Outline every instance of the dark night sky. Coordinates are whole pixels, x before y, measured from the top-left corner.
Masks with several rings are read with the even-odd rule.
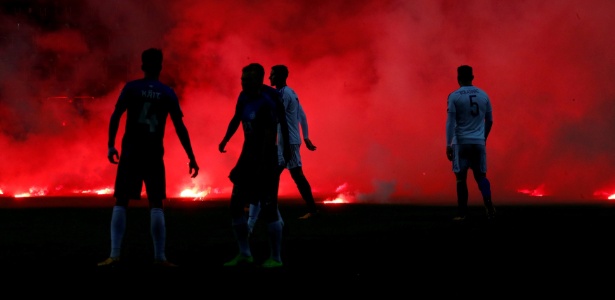
[[[308,117],[311,138],[318,149],[312,153],[303,147],[304,171],[316,195],[344,195],[353,201],[376,202],[427,202],[431,199],[454,199],[456,182],[445,154],[446,96],[457,87],[455,68],[463,63],[474,66],[475,84],[489,93],[494,110],[494,125],[488,146],[489,173],[495,201],[527,197],[522,190],[534,190],[550,197],[535,197],[535,202],[605,198],[615,192],[613,129],[615,125],[615,41],[613,37],[615,2],[607,0],[481,1],[375,1],[251,1],[247,0],[205,1],[187,0],[165,1],[110,0],[106,1],[4,1],[0,7],[0,146],[4,155],[0,156],[0,188],[7,196],[24,193],[65,194],[112,187],[116,168],[106,160],[107,123],[123,83],[141,76],[139,54],[148,47],[160,47],[166,52],[162,80],[177,89],[201,172],[195,180],[189,177],[185,155],[170,123],[165,144],[169,196],[178,196],[183,189],[210,190],[220,196],[229,195],[231,186],[227,176],[237,157],[243,140],[240,130],[229,143],[225,155],[216,149],[227,128],[240,87],[240,67],[255,61],[269,69],[273,64],[286,64],[291,69],[288,84],[296,90]],[[299,195],[288,173],[282,175],[281,195]],[[469,180],[471,202],[481,203],[475,183]]]

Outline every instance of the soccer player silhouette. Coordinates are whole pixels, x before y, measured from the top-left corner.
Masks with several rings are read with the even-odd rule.
[[[457,68],[457,80],[460,87],[448,95],[447,102],[446,138],[446,156],[452,163],[452,169],[456,178],[456,186],[458,209],[458,215],[452,220],[459,221],[465,220],[468,212],[468,200],[467,173],[470,168],[473,172],[474,178],[482,195],[488,219],[493,219],[495,215],[495,209],[492,202],[490,183],[486,175],[487,169],[486,142],[491,130],[493,122],[492,108],[489,96],[481,89],[472,84],[474,78],[472,66],[462,65]]]
[[[308,150],[315,151],[317,147],[312,142],[309,137],[307,118],[297,95],[293,89],[287,85],[287,80],[289,73],[287,66],[283,65],[274,65],[271,69],[269,78],[271,86],[273,86],[279,91],[283,101],[289,130],[289,135],[291,151],[291,158],[285,161],[280,146],[278,154],[280,167],[279,171],[280,175],[285,169],[289,170],[291,176],[308,208],[308,212],[298,219],[308,219],[317,215],[318,211],[309,182],[303,172],[300,152],[301,142],[301,138],[299,126],[301,126],[304,141]],[[251,230],[255,225],[260,209],[259,205],[251,204],[249,210],[249,218],[248,223]],[[283,144],[280,139],[279,145]]]
[[[131,200],[140,200],[143,185],[145,185],[150,215],[150,228],[154,252],[154,262],[155,266],[172,267],[176,265],[168,261],[165,253],[166,229],[163,202],[167,197],[163,141],[167,117],[170,116],[177,135],[188,157],[189,173],[193,179],[198,175],[199,168],[194,155],[188,131],[183,121],[183,114],[177,97],[173,89],[159,81],[159,76],[162,69],[163,54],[161,49],[151,48],[142,52],[142,70],[145,77],[126,83],[122,89],[110,119],[108,135],[108,160],[114,164],[118,164],[114,190],[115,204],[113,208],[110,226],[111,249],[109,257],[97,265],[102,267],[119,265],[122,243],[126,228],[127,208]],[[124,113],[127,114],[124,133],[121,144],[121,155],[115,147],[115,141],[121,118]]]
[[[253,63],[243,67],[241,79],[242,89],[237,101],[234,114],[230,121],[225,135],[217,148],[224,154],[226,145],[241,124],[244,135],[242,149],[236,164],[229,173],[229,178],[233,184],[230,206],[233,232],[240,252],[231,260],[223,264],[226,268],[241,265],[254,263],[249,241],[250,232],[245,211],[246,205],[259,203],[261,209],[261,218],[267,225],[267,229],[270,245],[270,256],[261,266],[265,268],[275,268],[283,266],[281,254],[282,238],[282,220],[278,210],[277,191],[279,175],[277,135],[279,126],[285,142],[283,155],[287,160],[290,155],[290,148],[288,144],[288,127],[284,112],[284,107],[277,91],[273,88],[263,84],[265,70],[259,63]]]

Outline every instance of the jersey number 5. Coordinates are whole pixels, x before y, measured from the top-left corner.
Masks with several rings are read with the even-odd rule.
[[[473,101],[473,97],[474,98],[477,96],[475,95],[469,95],[470,107],[470,114],[475,117],[479,115],[479,107],[477,102]]]

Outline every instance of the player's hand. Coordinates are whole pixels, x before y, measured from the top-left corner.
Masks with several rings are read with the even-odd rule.
[[[114,164],[118,164],[119,160],[119,155],[118,150],[114,147],[109,147],[107,157],[110,162]]]
[[[222,143],[221,141],[218,147],[219,152],[224,153],[226,153],[225,146],[226,148],[227,141],[223,140]]]
[[[454,152],[452,147],[451,146],[447,146],[446,149],[446,154],[447,158],[449,161],[453,161],[454,156]]]
[[[308,150],[313,151],[317,149],[317,147],[312,143],[310,139],[304,139],[306,146]]]
[[[189,163],[189,174],[191,174],[191,178],[196,178],[199,172],[199,167],[195,160],[191,160]]]

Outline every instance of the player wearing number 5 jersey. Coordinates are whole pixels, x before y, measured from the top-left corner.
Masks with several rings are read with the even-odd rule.
[[[110,228],[111,234],[111,249],[109,257],[97,265],[102,267],[115,265],[119,263],[121,246],[126,227],[126,210],[130,200],[140,200],[143,184],[148,198],[150,217],[150,232],[153,240],[154,262],[157,266],[176,266],[167,261],[165,250],[166,230],[163,209],[163,201],[166,197],[166,182],[163,141],[166,122],[169,115],[177,135],[189,159],[188,170],[192,178],[196,177],[199,171],[187,129],[183,121],[183,115],[175,91],[159,81],[159,75],[162,68],[163,52],[159,49],[151,48],[142,52],[142,69],[145,77],[127,83],[122,89],[110,119],[108,142],[108,159],[111,163],[118,164],[114,190],[115,204],[113,208]],[[115,148],[115,141],[121,117],[125,112],[127,114],[124,133],[121,144],[121,156]]]
[[[446,141],[446,156],[452,163],[452,168],[456,178],[456,186],[458,209],[458,214],[453,220],[464,221],[468,212],[468,200],[467,173],[471,168],[475,180],[482,195],[488,218],[491,219],[495,217],[495,210],[492,204],[490,182],[486,175],[487,170],[486,141],[492,127],[493,121],[491,102],[487,93],[472,84],[474,78],[472,66],[462,65],[457,68],[457,80],[460,87],[448,95],[447,102]]]

